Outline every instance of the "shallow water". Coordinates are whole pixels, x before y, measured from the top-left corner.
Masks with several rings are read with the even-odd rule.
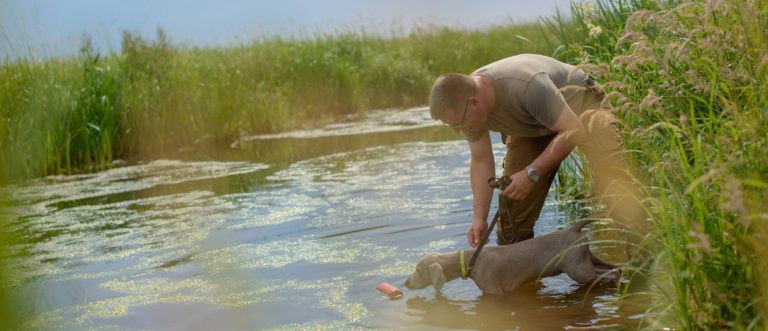
[[[237,149],[216,154],[216,161],[164,160],[118,167],[95,174],[50,177],[2,189],[2,194],[16,206],[2,210],[12,220],[10,228],[26,241],[1,254],[15,277],[3,290],[21,299],[13,314],[24,329],[173,329],[196,330],[225,329],[324,330],[380,328],[387,329],[610,329],[635,325],[635,319],[617,306],[615,289],[578,286],[565,275],[542,279],[503,299],[484,296],[472,282],[459,280],[446,284],[440,296],[431,288],[407,292],[401,300],[389,300],[374,289],[383,280],[400,287],[422,255],[432,251],[448,252],[466,248],[465,234],[471,213],[471,196],[467,182],[469,154],[465,143],[448,129],[428,124],[422,110],[376,115],[395,119],[387,129],[369,128],[370,120],[359,120],[321,130],[244,139]],[[568,218],[551,193],[535,230],[537,236],[567,226]],[[496,140],[497,161],[504,147]]]

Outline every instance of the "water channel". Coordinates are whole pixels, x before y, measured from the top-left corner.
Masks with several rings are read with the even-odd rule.
[[[465,234],[469,223],[472,202],[468,184],[469,151],[462,137],[430,120],[424,108],[381,112],[318,130],[249,137],[233,148],[203,157],[190,152],[176,158],[133,164],[119,164],[107,171],[69,176],[51,176],[0,189],[0,193],[13,204],[2,211],[10,220],[10,230],[26,239],[1,255],[14,278],[3,289],[19,299],[13,313],[22,329],[103,330],[159,329],[164,330],[230,330],[461,329],[472,330],[615,329],[637,324],[633,313],[623,311],[616,301],[616,289],[581,287],[564,275],[542,279],[503,299],[484,296],[472,281],[458,280],[447,284],[439,295],[431,288],[408,292],[402,284],[422,256],[432,251],[447,252],[467,248]],[[560,206],[567,205],[551,193],[535,229],[537,236],[568,226],[569,217]],[[374,290],[384,280],[405,290],[403,299],[391,300]],[[493,137],[497,161],[503,156],[503,145]]]

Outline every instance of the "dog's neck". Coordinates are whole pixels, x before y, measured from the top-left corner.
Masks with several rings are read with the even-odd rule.
[[[447,281],[451,281],[461,277],[460,251],[455,251],[457,252],[447,253],[439,255],[438,263],[443,267],[443,272],[445,276]],[[474,253],[475,249],[468,249],[464,251],[464,258],[465,268],[468,267],[471,258]],[[472,278],[470,274],[468,278]]]

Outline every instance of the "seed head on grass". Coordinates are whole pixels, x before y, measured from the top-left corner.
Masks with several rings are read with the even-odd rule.
[[[601,102],[601,107],[607,107],[613,104],[617,105],[617,111],[621,111],[625,110],[627,103],[628,99],[625,95],[620,92],[616,91],[611,91],[613,92],[608,93]]]
[[[625,31],[634,31],[634,29],[641,30],[645,24],[646,24],[654,18],[656,14],[653,10],[639,10],[632,13],[627,19],[625,23]]]
[[[697,264],[702,262],[705,256],[710,256],[713,252],[713,251],[709,236],[701,230],[701,226],[697,223],[693,223],[693,229],[689,230],[688,235],[695,241],[688,243],[685,248],[692,250],[694,255],[693,262]]]
[[[610,70],[606,64],[583,63],[576,66],[590,75],[600,77],[604,77],[610,75]]]
[[[615,65],[623,66],[628,71],[634,73],[640,73],[640,65],[642,61],[641,57],[634,55],[619,55],[614,57],[611,63]]]
[[[630,45],[635,42],[647,40],[648,39],[646,35],[640,32],[632,31],[623,34],[617,41],[615,47],[618,48],[625,44],[630,44]]]
[[[724,0],[707,0],[706,4],[706,8],[707,12],[713,12],[717,10],[724,2]]]
[[[640,108],[649,111],[657,112],[663,109],[661,102],[661,98],[656,95],[653,89],[648,89],[648,93],[643,99],[640,104]]]
[[[745,197],[741,188],[741,185],[739,180],[732,176],[727,179],[724,191],[726,201],[724,205],[727,210],[737,215],[741,225],[746,229],[749,225],[748,212],[746,205]]]

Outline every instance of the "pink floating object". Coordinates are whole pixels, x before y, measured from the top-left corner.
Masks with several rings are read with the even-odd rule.
[[[389,283],[387,282],[382,282],[377,285],[376,289],[391,299],[399,299],[403,297],[403,292]]]

